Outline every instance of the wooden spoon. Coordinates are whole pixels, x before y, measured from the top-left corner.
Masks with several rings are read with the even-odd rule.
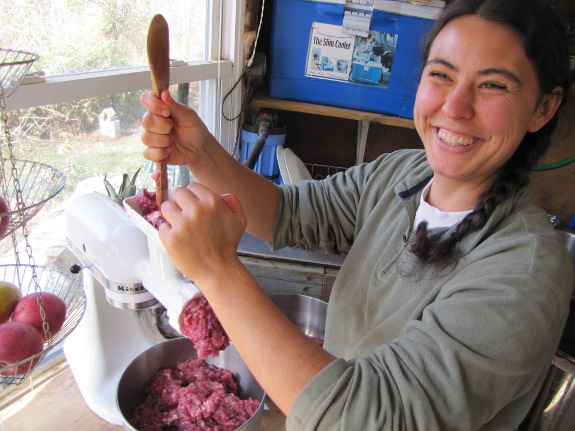
[[[170,72],[169,43],[169,30],[167,22],[161,14],[157,14],[153,18],[150,24],[147,37],[147,51],[152,83],[153,93],[160,98],[161,91],[169,88]],[[167,163],[165,159],[156,163],[156,202],[159,208],[167,198],[168,184]]]

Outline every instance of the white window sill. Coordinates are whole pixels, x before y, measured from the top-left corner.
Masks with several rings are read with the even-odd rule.
[[[24,109],[32,107],[61,103],[131,91],[151,89],[151,81],[148,67],[142,67],[56,76],[46,77],[46,82],[22,85],[6,100],[6,110]],[[220,61],[200,62],[189,63],[185,66],[170,67],[170,85],[220,78],[224,81],[231,81],[232,71],[232,62],[225,60]]]

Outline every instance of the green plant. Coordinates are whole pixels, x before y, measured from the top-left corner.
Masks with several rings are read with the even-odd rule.
[[[114,187],[107,179],[105,174],[103,181],[107,192],[109,196],[112,200],[120,205],[122,205],[123,200],[136,194],[136,187],[135,183],[138,175],[141,169],[141,166],[132,177],[130,180],[128,173],[124,173],[122,177],[122,182],[117,192]]]

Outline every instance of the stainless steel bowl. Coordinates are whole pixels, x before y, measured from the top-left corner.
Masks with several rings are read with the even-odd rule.
[[[309,296],[298,294],[274,294],[269,297],[275,305],[299,328],[308,336],[313,337],[324,338],[325,334],[325,323],[328,304],[322,300]]]
[[[117,404],[125,429],[131,431],[137,431],[128,421],[137,405],[141,404],[144,400],[144,390],[150,384],[155,373],[161,368],[176,368],[180,363],[197,358],[196,351],[191,340],[181,337],[157,344],[142,353],[132,361],[120,378],[117,390]],[[245,364],[234,346],[230,344],[217,358],[208,357],[205,362],[212,365],[229,370],[240,381],[240,397],[245,398],[250,397],[260,401],[260,406],[251,418],[235,430],[250,431],[257,431],[262,420],[265,393]]]
[[[528,431],[554,431],[571,430],[575,429],[575,359],[562,351],[558,350],[554,356],[553,361],[543,385],[531,410],[521,429]]]
[[[563,225],[559,225],[556,229],[563,238],[565,242],[567,249],[571,255],[572,262],[575,269],[575,230]],[[575,299],[575,278],[574,280],[571,299]]]

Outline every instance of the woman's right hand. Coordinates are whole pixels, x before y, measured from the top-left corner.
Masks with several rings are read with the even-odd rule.
[[[241,203],[247,220],[247,230],[250,234],[267,241],[271,240],[277,205],[277,189],[275,184],[240,163],[214,137],[194,110],[173,100],[168,91],[163,90],[159,99],[152,93],[144,93],[140,99],[142,104],[147,110],[142,120],[144,131],[141,140],[147,147],[144,152],[144,157],[154,163],[165,159],[168,165],[187,165],[196,180],[218,195],[229,193],[234,194]]]
[[[215,139],[195,111],[187,106],[176,102],[167,90],[163,90],[159,98],[151,92],[144,93],[140,98],[140,102],[147,110],[142,119],[142,125],[144,131],[141,137],[142,141],[147,147],[144,151],[144,158],[156,162],[165,159],[169,165],[188,165],[191,169],[200,162],[205,148],[209,142]]]

